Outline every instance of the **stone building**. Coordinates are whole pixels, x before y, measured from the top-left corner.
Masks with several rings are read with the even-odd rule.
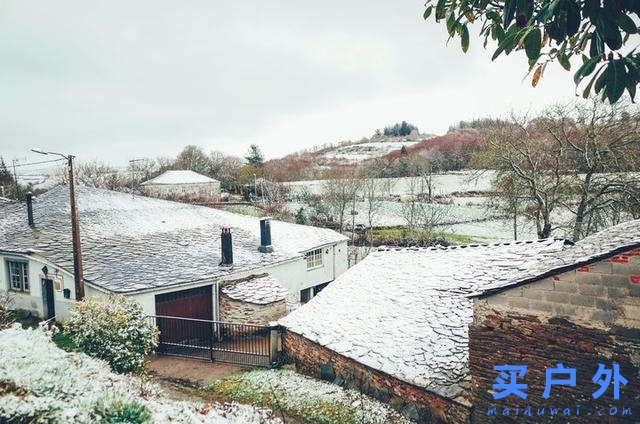
[[[469,361],[474,405],[473,422],[558,422],[640,422],[640,404],[640,223],[636,221],[623,224],[582,240],[569,248],[541,260],[536,271],[522,275],[523,279],[485,289],[474,299],[474,319],[469,329]],[[520,380],[527,384],[526,399],[516,396],[495,400],[491,391],[497,373],[492,367],[501,364],[527,365],[526,373]],[[601,363],[610,370],[618,363],[620,375],[628,381],[619,387],[619,399],[614,399],[614,380],[602,395],[595,399],[594,394],[600,387],[594,380]],[[566,368],[575,369],[576,384],[551,386],[548,399],[542,396],[547,386],[546,369],[556,368],[560,362]]]
[[[145,194],[154,197],[175,199],[179,198],[190,199],[197,199],[216,200],[220,198],[220,181],[214,179],[190,170],[169,170],[156,177],[142,183],[141,188]]]
[[[522,414],[523,407],[580,407],[597,416],[605,406],[618,408],[619,415],[604,422],[635,422],[622,414],[623,408],[635,407],[633,419],[640,413],[640,266],[638,254],[640,246],[640,221],[632,221],[609,229],[574,244],[563,240],[546,240],[439,248],[383,249],[373,253],[342,275],[310,302],[281,320],[285,353],[299,371],[362,390],[391,404],[411,418],[423,423],[440,422],[449,423],[526,421]],[[492,399],[499,372],[493,367],[506,364],[528,365],[525,381],[531,387],[527,400],[512,397],[499,401]],[[591,381],[600,362],[610,368],[616,363],[629,383],[620,389],[625,395],[615,402],[606,395],[593,402],[592,395],[597,385]],[[547,368],[559,364],[577,369],[579,385],[573,387],[555,386],[550,399],[542,398]],[[567,416],[564,421],[588,422],[589,417]],[[494,408],[501,414],[506,406],[518,417],[492,414]],[[548,416],[532,418],[533,422],[558,419]]]
[[[247,324],[266,325],[283,317],[287,312],[287,302],[288,292],[275,278],[266,274],[261,275],[254,275],[241,279],[221,283],[219,299],[220,310],[219,319],[224,322],[238,322]]]

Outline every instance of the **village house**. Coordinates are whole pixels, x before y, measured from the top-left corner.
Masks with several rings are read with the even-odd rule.
[[[612,404],[611,392],[597,400],[590,398],[597,387],[591,381],[600,362],[610,367],[616,362],[630,383],[621,389],[620,406],[640,406],[640,262],[638,258],[640,243],[640,221],[632,221],[609,229],[574,244],[563,240],[522,241],[502,244],[420,248],[381,248],[347,271],[317,297],[281,320],[285,353],[299,371],[363,391],[391,404],[406,415],[420,422],[466,423],[471,422],[527,422],[527,416],[513,417],[517,404],[520,412],[525,404],[534,408],[532,422],[540,422],[535,407],[583,407],[583,411],[600,411]],[[492,367],[505,364],[527,365],[530,392],[527,400],[509,398],[499,401],[493,399],[493,386],[499,373]],[[558,363],[577,369],[579,384],[575,387],[556,386],[550,399],[541,396],[545,387],[545,367],[556,367]],[[501,415],[505,407],[510,408],[511,416],[495,416],[493,407]],[[565,421],[588,422],[588,418],[570,416]],[[632,418],[617,416],[623,422]]]
[[[190,170],[169,170],[156,177],[146,181],[141,184],[142,189],[145,194],[154,197],[164,198],[209,199],[218,199],[220,196],[220,181],[213,179],[209,177]]]
[[[286,314],[285,301],[300,302],[332,281],[347,268],[347,238],[331,230],[239,215],[215,209],[88,187],[77,187],[76,192],[84,269],[84,283],[87,296],[105,293],[118,293],[135,298],[149,315],[166,315],[209,320],[243,315],[237,303],[243,301],[249,310],[259,310],[264,322]],[[75,298],[70,216],[69,191],[67,187],[57,187],[32,200],[32,214],[27,203],[0,204],[0,290],[7,290],[13,295],[15,308],[28,310],[41,317],[64,319]],[[219,303],[233,304],[233,311],[220,311]]]

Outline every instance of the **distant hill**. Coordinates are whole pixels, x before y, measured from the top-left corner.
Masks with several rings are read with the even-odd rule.
[[[341,142],[335,145],[327,145],[311,150],[293,153],[277,159],[270,160],[265,164],[268,173],[271,178],[281,181],[288,181],[318,178],[326,171],[336,168],[351,167],[359,165],[373,159],[380,158],[395,153],[399,153],[403,148],[408,149],[437,137],[431,134],[421,134],[414,130],[408,136],[390,136],[379,134],[356,141],[349,141]]]
[[[265,163],[268,177],[278,181],[294,181],[326,178],[330,171],[377,163],[382,163],[391,170],[391,176],[407,176],[405,175],[393,175],[394,169],[393,164],[401,160],[417,163],[424,163],[437,160],[439,170],[444,171],[466,169],[469,165],[473,154],[477,149],[485,131],[484,128],[463,127],[454,129],[443,135],[420,134],[415,131],[407,136],[398,137],[379,134],[355,142],[351,141],[295,153]]]

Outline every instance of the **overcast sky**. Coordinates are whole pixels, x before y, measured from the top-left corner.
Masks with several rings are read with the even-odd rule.
[[[243,155],[250,143],[258,143],[269,158],[314,145],[371,135],[376,128],[404,119],[417,125],[423,133],[443,133],[455,121],[485,116],[501,116],[513,109],[532,109],[574,97],[572,74],[555,67],[547,72],[537,89],[531,88],[529,79],[522,81],[526,71],[524,53],[490,62],[491,51],[483,50],[475,28],[470,51],[463,55],[456,40],[447,47],[444,26],[422,21],[423,1],[394,0],[306,1],[146,1],[45,1],[5,0],[0,3],[0,154],[9,159],[40,160],[44,157],[27,153],[31,146],[76,154],[79,159],[102,159],[120,165],[133,158],[175,155],[185,144],[197,144],[206,149]]]

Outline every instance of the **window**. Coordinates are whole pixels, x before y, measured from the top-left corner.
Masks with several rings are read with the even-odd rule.
[[[30,290],[28,275],[28,266],[26,262],[11,261],[7,261],[9,276],[10,286],[12,290],[20,291],[29,292]]]
[[[307,261],[307,268],[308,270],[316,268],[322,266],[322,249],[315,249],[317,250],[310,251],[305,253],[305,257]]]
[[[326,283],[318,285],[314,287],[313,286],[313,291],[314,297],[320,293],[329,283]]]
[[[300,302],[303,304],[307,303],[311,298],[311,294],[312,288],[306,288],[308,289],[301,290],[300,293]]]

